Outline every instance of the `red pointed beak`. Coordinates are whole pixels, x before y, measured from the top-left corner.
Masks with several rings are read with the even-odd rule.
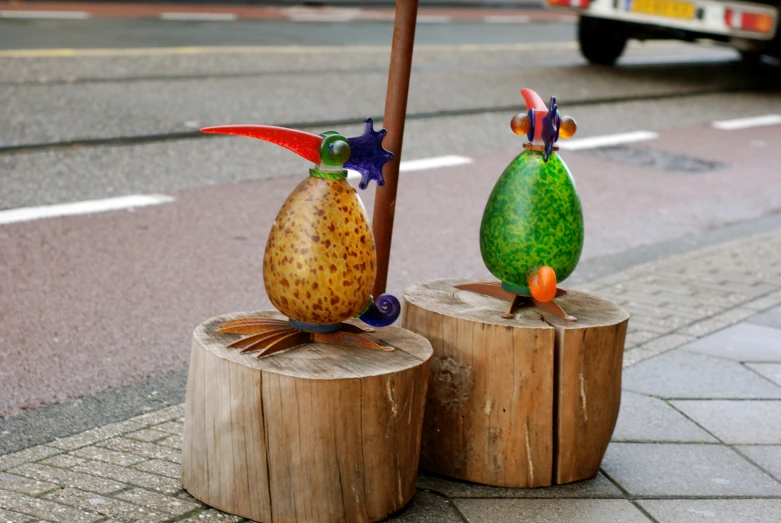
[[[525,100],[527,111],[533,108],[535,111],[535,133],[534,140],[540,140],[542,129],[542,119],[548,114],[548,109],[539,95],[533,90],[526,88],[521,88],[521,94]]]
[[[323,137],[302,131],[280,127],[259,125],[235,125],[233,126],[219,126],[203,128],[200,132],[214,134],[227,134],[250,137],[277,144],[290,150],[304,158],[316,164],[321,164],[320,149]]]

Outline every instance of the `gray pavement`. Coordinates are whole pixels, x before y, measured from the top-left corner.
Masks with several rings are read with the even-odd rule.
[[[595,478],[567,485],[535,489],[512,489],[473,484],[421,472],[418,478],[418,492],[410,505],[389,520],[408,522],[497,523],[523,521],[558,522],[629,522],[686,523],[718,520],[726,523],[773,522],[781,518],[781,332],[781,232],[772,232],[697,249],[613,274],[578,287],[621,302],[632,314],[625,362],[621,413],[600,472]],[[100,521],[118,519],[129,521],[244,521],[206,507],[182,490],[179,480],[183,406],[178,404],[117,422],[101,423],[86,431],[61,436],[0,456],[0,515],[8,521]],[[682,320],[677,304],[687,299],[688,312]]]

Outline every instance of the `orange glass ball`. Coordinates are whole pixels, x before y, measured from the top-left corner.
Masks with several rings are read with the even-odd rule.
[[[550,266],[543,266],[529,271],[532,273],[528,279],[529,288],[532,295],[535,299],[541,302],[548,302],[555,298],[557,291],[557,281],[555,272]]]
[[[572,117],[566,116],[561,119],[559,133],[559,138],[567,139],[571,137],[576,133],[577,127],[576,121]]]
[[[512,118],[511,123],[511,128],[515,134],[520,135],[524,135],[528,134],[531,128],[531,121],[527,114],[519,113]]]

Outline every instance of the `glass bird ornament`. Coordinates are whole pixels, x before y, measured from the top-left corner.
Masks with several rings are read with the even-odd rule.
[[[511,121],[512,132],[528,137],[523,151],[510,163],[496,183],[485,207],[480,230],[480,246],[482,258],[487,268],[501,282],[466,284],[462,288],[504,299],[510,302],[510,309],[503,317],[512,318],[515,305],[524,298],[531,301],[534,305],[571,321],[577,320],[561,309],[552,299],[564,293],[557,285],[573,272],[580,258],[584,239],[584,226],[581,204],[572,175],[557,153],[558,138],[569,138],[576,133],[576,123],[572,118],[560,115],[555,96],[551,98],[548,108],[536,92],[522,88],[521,93],[526,103],[527,112],[516,115]]]
[[[259,350],[259,357],[309,342],[316,342],[388,350],[365,335],[374,329],[365,329],[343,322],[356,316],[372,327],[388,326],[396,320],[400,312],[400,303],[393,295],[383,294],[375,301],[371,295],[376,273],[376,258],[374,238],[362,203],[355,189],[346,181],[348,168],[361,173],[360,188],[365,189],[372,180],[383,186],[382,166],[394,157],[381,146],[386,130],[374,131],[372,119],[367,118],[363,135],[348,139],[333,130],[319,135],[286,128],[257,125],[223,126],[201,129],[204,133],[227,134],[252,137],[285,147],[315,164],[309,171],[309,176],[298,185],[283,204],[269,233],[264,255],[263,270],[265,290],[274,307],[288,317],[288,321],[265,318],[252,318],[236,320],[220,326],[217,332],[246,335],[229,346],[242,347],[244,352]]]

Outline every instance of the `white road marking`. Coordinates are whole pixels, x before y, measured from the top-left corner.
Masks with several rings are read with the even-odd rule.
[[[88,19],[90,16],[88,12],[80,11],[52,11],[30,10],[17,10],[13,11],[0,11],[0,18],[33,19]]]
[[[736,130],[762,126],[768,126],[781,124],[781,115],[775,114],[771,114],[761,116],[741,118],[737,119],[719,121],[715,121],[711,124],[714,128],[722,130]]]
[[[435,157],[423,159],[406,161],[402,161],[400,165],[400,172],[406,172],[422,170],[434,169],[438,168],[469,164],[473,162],[471,158],[453,155],[449,155],[447,156]]]
[[[518,15],[514,16],[483,16],[483,23],[496,24],[525,24],[530,22],[531,18],[529,16]]]
[[[162,204],[174,201],[174,198],[166,195],[134,195],[121,197],[45,206],[29,207],[0,211],[0,225],[47,218],[88,214]]]
[[[323,8],[293,7],[288,10],[288,20],[296,22],[349,22],[357,18],[361,13],[361,9],[349,8]]]
[[[237,19],[237,15],[233,13],[198,13],[176,12],[165,12],[160,14],[160,19],[172,21],[234,21]]]
[[[643,141],[653,140],[659,137],[658,133],[647,131],[636,131],[632,132],[570,140],[561,140],[556,143],[561,149],[572,150],[579,150],[618,145],[628,143]]]
[[[345,23],[353,21],[355,17],[343,15],[316,15],[302,14],[300,15],[291,15],[288,17],[289,21],[296,22],[330,23]]]
[[[402,161],[399,170],[401,172],[408,172],[441,168],[468,164],[473,163],[472,159],[467,157],[451,155],[435,157],[416,160]],[[362,176],[357,172],[352,170],[348,170],[348,181],[359,180]]]

